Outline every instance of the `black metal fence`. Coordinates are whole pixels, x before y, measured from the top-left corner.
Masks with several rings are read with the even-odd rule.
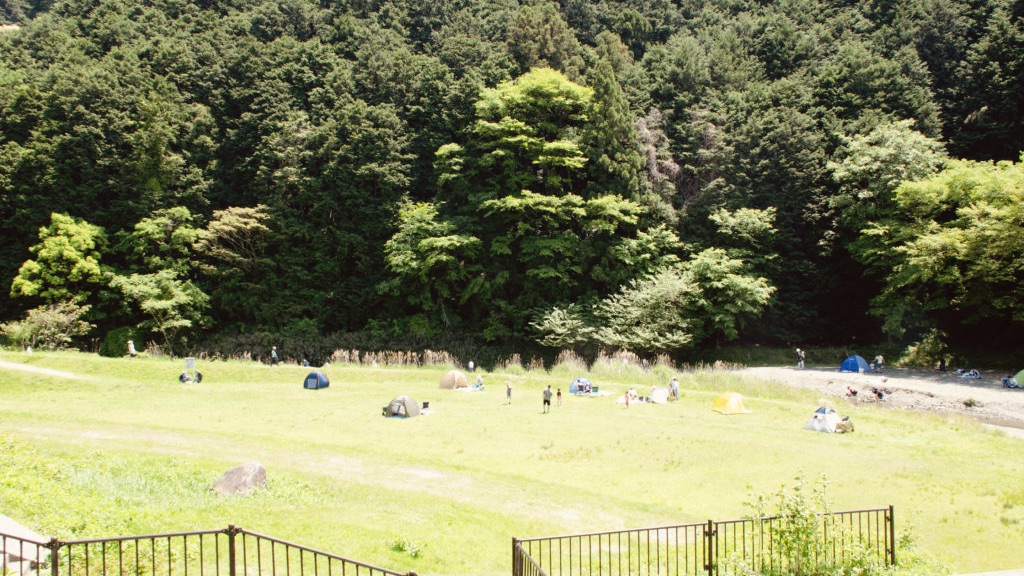
[[[415,576],[415,572],[399,572],[345,558],[231,526],[221,530],[184,532],[88,540],[62,541],[55,538],[46,543],[0,534],[0,576],[14,575],[29,576]]]
[[[839,512],[814,516],[809,523],[811,535],[794,533],[792,519],[781,517],[707,522],[672,526],[527,539],[513,539],[513,576],[653,576],[716,575],[744,565],[763,573],[806,573],[808,567],[797,563],[811,563],[817,566],[832,566],[845,563],[891,565],[896,563],[895,536],[893,507]]]

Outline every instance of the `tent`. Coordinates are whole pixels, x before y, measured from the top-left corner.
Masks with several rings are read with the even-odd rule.
[[[830,408],[823,406],[817,409],[806,423],[803,429],[829,433],[853,431],[852,423],[847,419],[840,418],[836,412]]]
[[[666,388],[654,388],[651,392],[648,398],[650,402],[655,403],[662,404],[667,403],[669,394],[669,390]]]
[[[384,410],[384,415],[390,417],[412,417],[420,414],[420,405],[413,399],[406,395],[399,395],[394,398]]]
[[[1024,386],[1024,369],[1022,369],[1014,375],[1014,377],[1020,385]]]
[[[594,389],[592,384],[589,379],[582,377],[578,377],[570,384],[569,391],[572,394],[591,393]]]
[[[714,402],[713,406],[713,410],[726,415],[749,413],[752,411],[745,408],[741,394],[733,392],[727,392],[718,397]]]
[[[451,370],[441,377],[439,388],[446,389],[464,388],[468,387],[468,382],[466,376],[460,370]]]
[[[314,389],[327,388],[329,385],[329,379],[322,371],[314,371],[307,375],[304,381],[304,389]]]
[[[846,358],[842,363],[840,367],[840,372],[854,372],[865,373],[870,371],[869,365],[864,358],[855,354]]]

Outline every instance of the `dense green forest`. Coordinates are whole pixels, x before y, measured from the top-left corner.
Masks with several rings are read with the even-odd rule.
[[[229,354],[282,342],[289,354],[320,356],[332,347],[439,347],[451,342],[541,350],[615,348],[680,356],[731,341],[784,345],[888,341],[1019,350],[1024,327],[1024,0],[563,0],[558,2],[503,0],[0,0],[0,276],[2,333],[11,344],[109,346],[119,352],[130,335],[178,353],[208,350]]]

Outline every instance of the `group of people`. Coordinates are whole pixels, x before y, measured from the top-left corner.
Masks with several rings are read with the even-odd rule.
[[[879,353],[872,361],[869,365],[872,372],[883,372],[885,365],[885,361],[883,356]]]
[[[873,396],[878,401],[883,401],[885,397],[886,393],[892,393],[887,389],[870,386],[865,389],[865,396],[861,396],[857,389],[847,386],[847,396],[854,398],[867,397],[869,398]]]

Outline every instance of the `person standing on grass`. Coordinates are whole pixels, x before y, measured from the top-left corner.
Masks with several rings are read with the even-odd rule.
[[[557,389],[557,405],[561,406],[562,402],[562,393],[561,388]]]
[[[506,382],[507,386],[506,395],[508,404],[511,404],[512,398],[512,387],[510,382]]]
[[[271,366],[276,366],[279,362],[279,357],[278,352],[276,346],[272,346],[271,356],[270,363]]]
[[[552,393],[551,386],[549,385],[543,392],[543,412],[548,413],[550,409],[551,403]]]
[[[135,348],[135,346],[132,340],[128,340],[127,345],[128,355],[132,358],[136,357],[137,352]]]
[[[800,348],[796,348],[795,353],[796,351],[797,367],[799,369],[804,369],[805,351],[801,350]]]

